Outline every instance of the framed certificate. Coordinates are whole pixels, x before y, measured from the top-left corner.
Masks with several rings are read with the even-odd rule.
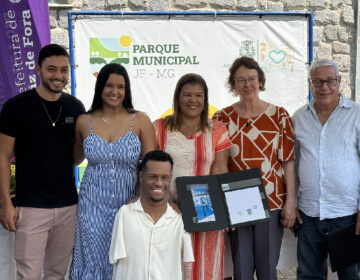
[[[176,184],[180,206],[186,231],[193,232],[220,230],[227,228],[239,227],[268,220],[270,216],[267,198],[261,177],[260,172],[258,168],[218,175],[180,177],[176,178]]]

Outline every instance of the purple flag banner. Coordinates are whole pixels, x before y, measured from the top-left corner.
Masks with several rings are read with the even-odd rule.
[[[1,0],[0,11],[1,11],[0,26],[0,105],[0,109],[7,99],[17,94],[25,91],[38,85],[38,79],[35,68],[37,60],[38,53],[42,46],[50,43],[50,30],[48,0]]]

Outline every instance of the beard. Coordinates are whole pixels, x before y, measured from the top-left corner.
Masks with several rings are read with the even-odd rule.
[[[43,78],[43,75],[40,71],[40,81],[43,86],[52,93],[57,94],[62,92],[62,91],[66,85],[68,81],[65,82],[61,88],[61,89],[52,88],[47,80]],[[63,81],[62,79],[61,81]]]
[[[55,89],[51,87],[47,81],[41,81],[41,82],[45,88],[49,90],[52,93],[56,94],[61,93],[64,88],[66,84],[60,89]]]
[[[165,197],[157,199],[156,199],[152,197],[150,197],[151,201],[154,202],[160,202],[164,200],[165,198]]]

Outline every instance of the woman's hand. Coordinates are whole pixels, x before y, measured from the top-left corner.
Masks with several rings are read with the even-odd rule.
[[[296,217],[295,200],[295,178],[294,161],[292,160],[293,161],[288,161],[282,162],[282,166],[284,173],[284,179],[286,187],[286,201],[281,213],[282,218],[281,221],[282,225],[287,228],[291,228],[294,225]]]
[[[237,229],[235,228],[226,228],[221,231],[225,232],[229,232],[234,231]]]
[[[290,202],[286,202],[281,212],[282,219],[281,220],[282,225],[287,228],[292,228],[295,222],[296,218],[296,211],[295,204],[296,203],[288,201]]]

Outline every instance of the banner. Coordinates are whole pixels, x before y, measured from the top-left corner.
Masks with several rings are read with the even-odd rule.
[[[183,75],[190,72],[201,74],[208,84],[209,92],[210,113],[236,102],[238,98],[229,93],[226,84],[230,66],[237,57],[245,55],[256,59],[266,74],[266,91],[260,93],[261,98],[277,105],[283,106],[291,113],[307,102],[308,91],[307,78],[308,36],[308,19],[304,16],[268,16],[261,18],[257,16],[216,16],[191,16],[187,17],[175,16],[170,18],[157,16],[142,18],[133,16],[120,19],[110,18],[76,19],[74,38],[75,43],[76,85],[76,96],[82,100],[88,110],[92,102],[97,74],[106,63],[114,62],[123,64],[128,70],[130,78],[134,105],[135,109],[147,112],[152,120],[171,112],[173,93],[178,79]]]
[[[50,32],[48,0],[2,0],[0,7],[1,14],[0,31],[1,40],[0,41],[0,57],[1,61],[0,72],[0,108],[7,99],[17,94],[37,86],[38,80],[35,67],[37,62],[38,53],[42,46],[50,43]]]

